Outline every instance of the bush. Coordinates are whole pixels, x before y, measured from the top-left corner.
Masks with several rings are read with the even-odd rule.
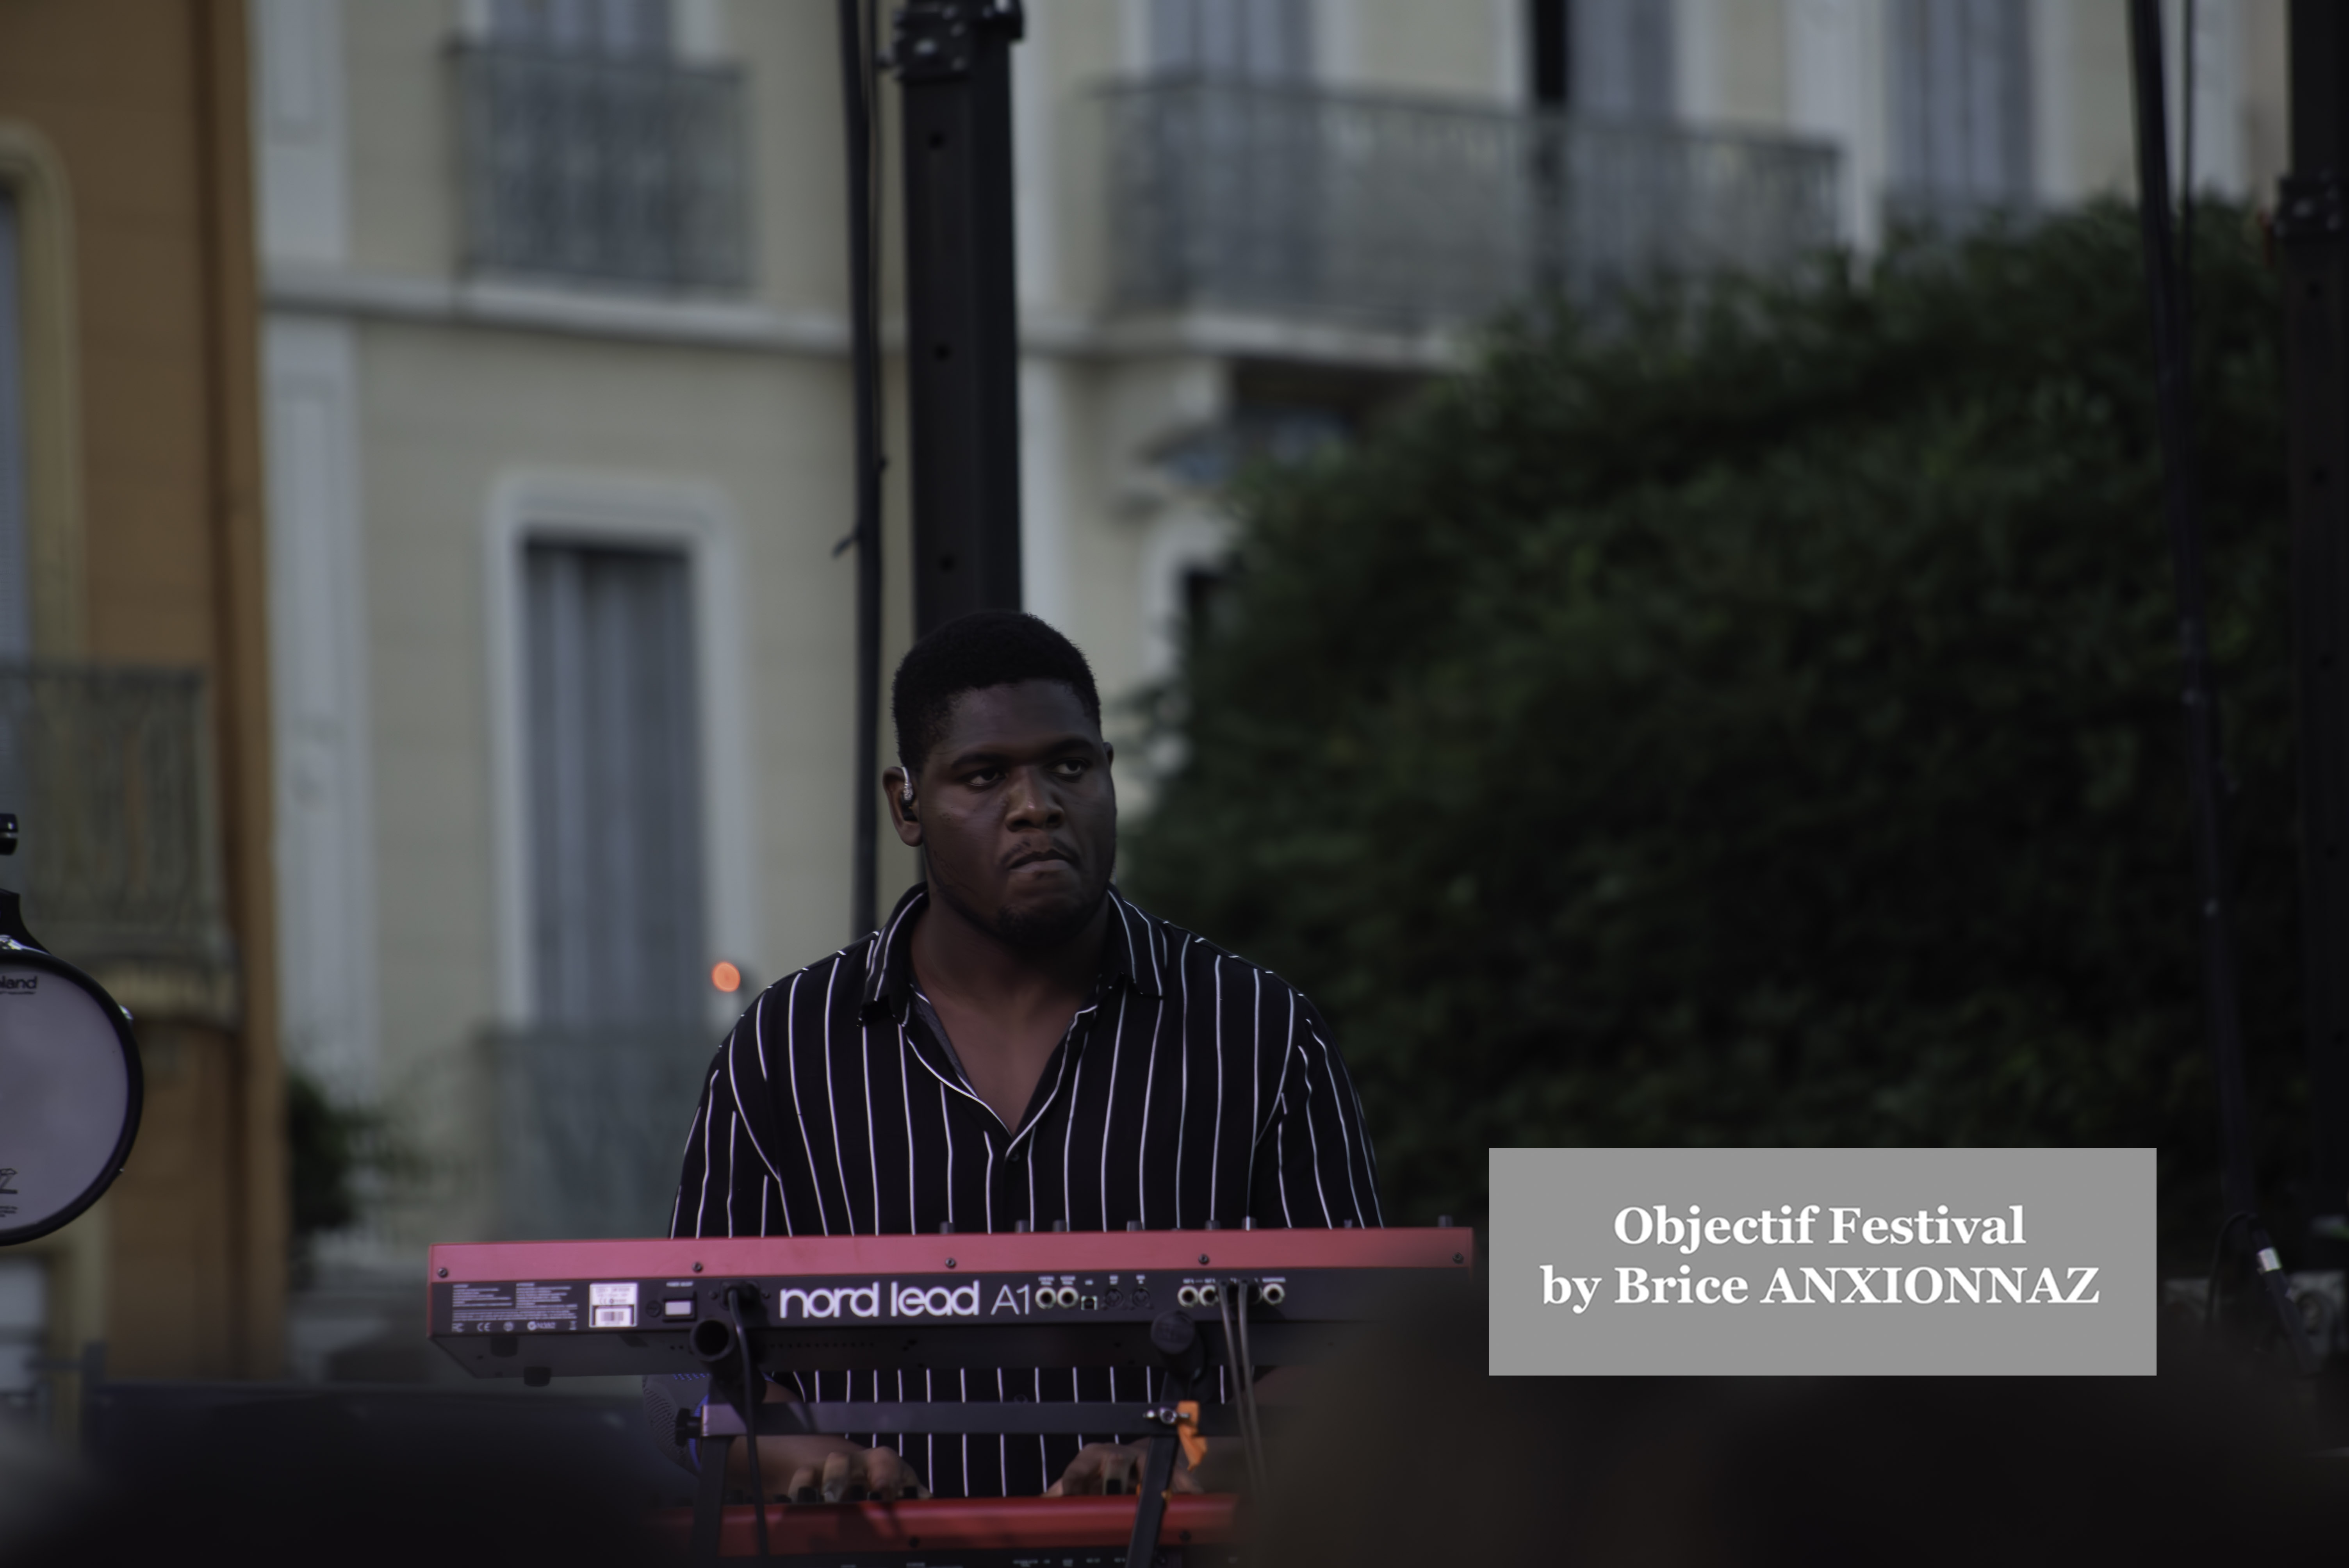
[[[1476,365],[1340,454],[1247,482],[1231,612],[1192,649],[1179,703],[1187,758],[1129,845],[1133,891],[1173,917],[1283,971],[1329,1013],[1359,1078],[1394,1214],[1482,1213],[1485,1148],[1511,1144],[2158,1144],[2168,1234],[2205,1248],[2216,1221],[2216,1114],[2201,1022],[2174,590],[2160,500],[2148,321],[2133,212],[2114,206],[1942,248],[1897,250],[1865,276],[1828,264],[1791,284],[1651,295],[1603,327],[1558,313],[1501,327]],[[2283,447],[2274,289],[2240,212],[2200,222],[2195,324],[2200,495],[2240,882],[2238,928],[2265,1192],[2305,1163],[2299,1014]]]
[[[285,1085],[292,1264],[298,1282],[309,1277],[315,1243],[322,1233],[349,1227],[364,1218],[360,1187],[368,1173],[392,1171],[400,1163],[380,1111],[339,1102],[316,1078],[297,1068],[288,1068]]]

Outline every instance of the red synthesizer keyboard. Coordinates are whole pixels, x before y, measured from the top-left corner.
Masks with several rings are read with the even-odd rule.
[[[933,1568],[1114,1568],[1125,1562],[1138,1500],[1087,1497],[771,1506],[768,1510],[770,1553],[797,1568],[886,1568],[916,1563]],[[1174,1568],[1226,1568],[1238,1560],[1231,1495],[1171,1496],[1165,1504],[1153,1559]],[[751,1506],[727,1507],[719,1535],[718,1558],[750,1558],[757,1552]],[[692,1520],[679,1510],[660,1522],[677,1545],[684,1546]]]
[[[1470,1279],[1473,1233],[1442,1224],[1431,1229],[1127,1232],[448,1244],[429,1251],[430,1336],[472,1375],[543,1384],[555,1376],[707,1372],[711,1397],[680,1418],[678,1439],[692,1442],[701,1482],[690,1525],[690,1557],[700,1565],[748,1550],[812,1568],[832,1564],[1092,1564],[1212,1568],[1229,1563],[1227,1499],[1210,1534],[1202,1506],[1167,1494],[1177,1439],[1239,1437],[1250,1475],[1263,1485],[1262,1416],[1252,1391],[1255,1369],[1320,1360],[1337,1351],[1348,1326],[1375,1316],[1392,1287],[1413,1279]],[[761,1511],[724,1507],[733,1442],[756,1433],[1151,1433],[1138,1498],[790,1506]],[[1156,1401],[806,1404],[751,1393],[761,1372],[1087,1366],[1154,1367],[1162,1376]]]
[[[1151,1326],[1170,1312],[1192,1317],[1211,1338],[1225,1311],[1245,1302],[1257,1365],[1288,1365],[1326,1357],[1344,1326],[1372,1315],[1388,1286],[1431,1274],[1469,1275],[1474,1266],[1474,1233],[1450,1226],[1419,1229],[1159,1231],[440,1244],[429,1249],[429,1335],[471,1374],[485,1377],[681,1372],[702,1368],[689,1341],[698,1323],[727,1316],[726,1287],[755,1286],[761,1320],[753,1326],[758,1364],[770,1370],[894,1369],[902,1367],[1129,1366],[1145,1362]]]

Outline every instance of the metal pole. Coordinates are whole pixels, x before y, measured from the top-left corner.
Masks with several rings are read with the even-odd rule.
[[[2258,1214],[2244,1083],[2236,963],[2230,926],[2224,851],[2219,820],[2219,733],[2210,675],[2200,535],[2194,513],[2189,366],[2178,319],[2178,292],[2172,246],[2165,84],[2158,0],[2131,0],[2129,12],[2140,217],[2153,328],[2165,508],[2171,541],[2184,677],[2183,701],[2203,955],[2204,1000],[2219,1099],[2223,1155],[2222,1189],[2228,1215],[2220,1243],[2239,1234],[2255,1260],[2272,1310],[2302,1372],[2313,1371],[2314,1355]]]
[[[1018,0],[911,0],[897,15],[894,63],[901,83],[905,232],[908,392],[911,418],[915,624],[917,636],[970,610],[1020,607],[1019,436],[1009,48],[1025,29]]]
[[[877,304],[874,267],[871,71],[862,0],[838,0],[845,144],[854,424],[854,526],[849,540],[857,557],[854,861],[852,874],[852,939],[876,928],[876,865],[882,594],[881,473]]]
[[[2349,1265],[2349,674],[2342,667],[2349,654],[2349,228],[2344,225],[2344,171],[2349,171],[2349,120],[2340,94],[2349,90],[2349,21],[2334,0],[2295,0],[2291,12],[2292,171],[2282,180],[2274,222],[2283,294],[2301,803],[2304,1029],[2312,1096],[2313,1161],[2310,1267]]]

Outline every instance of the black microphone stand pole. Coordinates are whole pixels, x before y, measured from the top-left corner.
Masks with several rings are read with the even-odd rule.
[[[2315,1371],[2314,1352],[2257,1208],[2245,1091],[2236,962],[2230,927],[2224,848],[2219,820],[2219,732],[2210,673],[2200,536],[2194,513],[2189,356],[2179,317],[2180,298],[2170,224],[2166,90],[2158,0],[2129,0],[2140,220],[2153,326],[2165,508],[2171,541],[2184,674],[2183,702],[2203,954],[2203,991],[2220,1107],[2225,1207],[2213,1283],[2230,1239],[2254,1261],[2264,1294],[2301,1373]]]
[[[1024,34],[1024,15],[1018,0],[909,0],[896,15],[893,63],[899,82],[905,213],[907,397],[910,418],[914,620],[916,637],[967,612],[1021,607],[1019,379],[1014,220],[1010,48]]]

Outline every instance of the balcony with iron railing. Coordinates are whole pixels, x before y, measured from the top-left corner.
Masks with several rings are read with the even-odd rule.
[[[737,68],[681,64],[667,57],[612,57],[492,46],[460,48],[454,56],[460,109],[467,269],[477,273],[667,290],[730,291],[745,287],[750,272],[743,79]]]
[[[26,922],[45,946],[95,975],[136,1013],[231,1023],[238,1009],[234,953],[227,924],[206,742],[204,685],[197,671],[38,665],[0,666],[0,808],[18,813],[22,847],[13,861],[0,861],[0,879],[23,893]]]
[[[1298,87],[1166,77],[1109,91],[1112,303],[1123,311],[1220,310],[1411,329],[1467,325],[1547,290],[1588,302],[1644,276],[1772,272],[1838,240],[1838,156],[1832,147],[1788,139],[1527,113]]]

